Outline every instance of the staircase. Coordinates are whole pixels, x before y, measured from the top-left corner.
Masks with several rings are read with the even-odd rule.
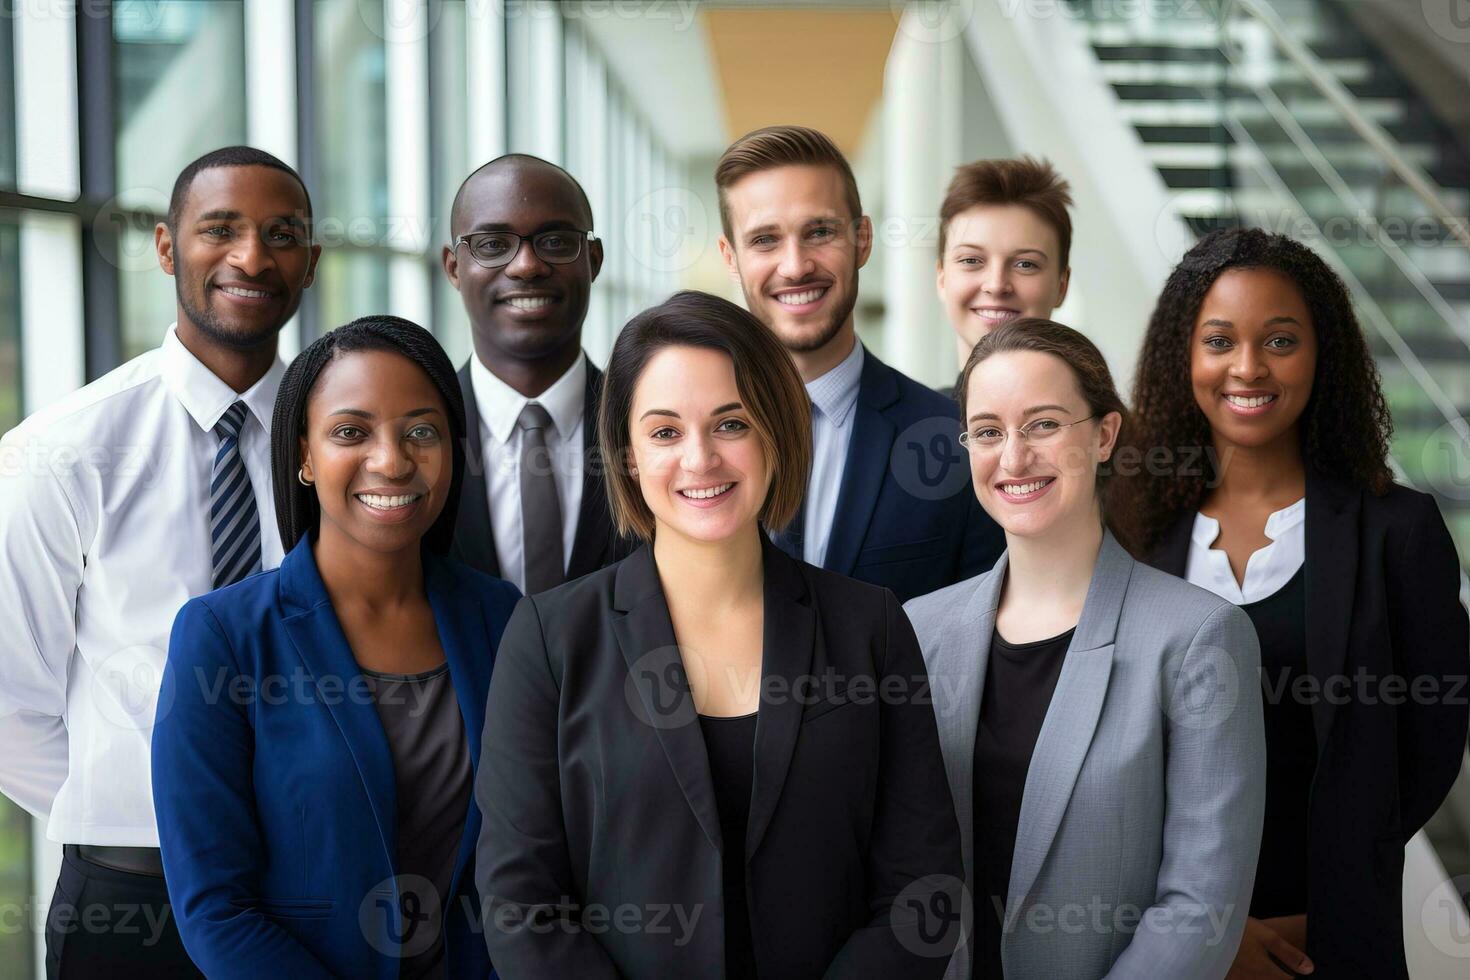
[[[1393,457],[1404,481],[1436,495],[1458,544],[1463,564],[1470,568],[1470,429],[1463,420],[1470,398],[1470,150],[1430,113],[1421,97],[1356,23],[1341,0],[1218,0],[1192,18],[1150,19],[1128,5],[1069,0],[1123,112],[1172,195],[1175,209],[1195,233],[1242,224],[1285,233],[1309,243],[1331,261],[1352,287],[1362,323],[1376,355],[1395,422]],[[1380,126],[1394,155],[1429,178],[1438,209],[1415,190],[1377,144],[1351,123],[1350,113]],[[1348,106],[1331,98],[1314,68],[1340,86]]]

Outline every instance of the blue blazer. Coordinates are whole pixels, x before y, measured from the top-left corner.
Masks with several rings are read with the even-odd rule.
[[[903,602],[989,571],[1006,546],[1002,531],[978,504],[971,482],[967,455],[957,439],[961,426],[957,404],[886,365],[870,352],[865,352],[851,438],[823,568],[891,589]],[[793,530],[800,535],[800,520],[793,522]],[[800,555],[800,541],[795,538],[795,554]]]
[[[396,882],[396,783],[390,749],[374,705],[329,600],[306,537],[285,558],[280,567],[185,603],[173,628],[152,743],[153,787],[162,854],[173,912],[187,952],[210,978],[278,976],[306,978],[339,976],[397,978],[403,925]],[[473,764],[478,768],[484,713],[495,649],[519,594],[513,585],[425,552],[425,585],[461,712]],[[473,863],[481,816],[472,800],[462,835],[444,925],[450,977],[486,977],[491,969],[480,926]]]

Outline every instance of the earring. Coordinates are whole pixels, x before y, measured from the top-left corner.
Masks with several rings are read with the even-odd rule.
[[[298,471],[298,480],[301,485],[308,487],[312,486],[313,482],[306,479],[304,475],[304,465]]]

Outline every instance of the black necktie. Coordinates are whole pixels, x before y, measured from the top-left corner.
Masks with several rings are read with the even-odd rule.
[[[561,508],[550,455],[546,443],[546,431],[552,424],[548,411],[537,403],[529,401],[516,421],[521,431],[519,483],[522,520],[525,592],[529,594],[544,591],[564,582],[563,530]]]

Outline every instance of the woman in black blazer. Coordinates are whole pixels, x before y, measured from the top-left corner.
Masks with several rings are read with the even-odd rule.
[[[521,602],[505,632],[490,693],[476,796],[485,813],[477,866],[492,960],[502,977],[940,977],[960,931],[961,904],[959,839],[920,652],[908,621],[892,593],[792,560],[768,541],[797,512],[810,461],[809,407],[799,378],[778,340],[746,311],[715,297],[686,291],[632,319],[614,345],[604,386],[599,433],[611,500],[620,528],[646,543],[619,564]]]
[[[1307,246],[1254,229],[1209,234],[1187,254],[1164,288],[1146,334],[1135,380],[1133,446],[1119,451],[1111,514],[1139,557],[1243,605],[1261,640],[1268,762],[1266,821],[1247,931],[1230,976],[1407,977],[1402,926],[1403,846],[1443,802],[1460,768],[1466,746],[1467,616],[1458,599],[1459,569],[1455,548],[1433,498],[1394,483],[1386,461],[1391,422],[1372,359],[1342,281]]]

